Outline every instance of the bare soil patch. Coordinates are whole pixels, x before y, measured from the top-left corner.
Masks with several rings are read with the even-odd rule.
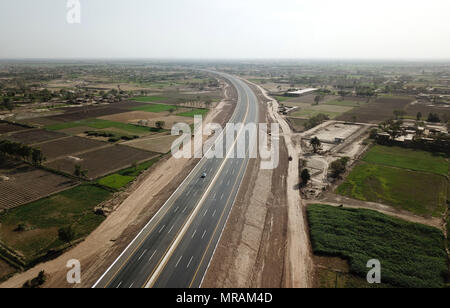
[[[91,179],[95,179],[108,174],[130,167],[133,163],[146,161],[159,155],[158,153],[149,152],[122,145],[116,145],[92,151],[73,157],[68,157],[56,160],[45,165],[48,167],[57,170],[72,174],[76,164],[80,165],[83,170],[87,170],[88,172],[87,176]]]
[[[84,138],[73,136],[66,138],[60,139],[39,144],[38,146],[42,151],[47,159],[47,162],[66,156],[70,155],[74,155],[78,153],[83,152],[97,148],[108,146],[110,144],[102,142]]]
[[[15,125],[13,124],[0,122],[0,135],[3,134],[20,131],[24,130],[28,129],[24,127],[19,125]]]
[[[55,132],[38,129],[30,129],[15,133],[9,137],[5,138],[11,141],[31,145],[51,140],[66,137],[66,135],[58,132]]]
[[[165,135],[161,136],[157,136],[149,138],[142,138],[123,143],[123,144],[131,147],[140,149],[148,151],[160,153],[164,154],[170,152],[172,144],[179,136]]]

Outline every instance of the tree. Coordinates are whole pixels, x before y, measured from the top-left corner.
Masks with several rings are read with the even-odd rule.
[[[32,157],[32,162],[36,167],[40,167],[45,159],[45,158],[41,150],[37,149],[32,149],[31,155]]]
[[[3,100],[2,105],[2,107],[7,109],[7,110],[11,112],[14,108],[14,104],[9,97],[5,97]]]
[[[346,172],[347,165],[349,161],[349,159],[348,157],[344,157],[333,162],[332,163],[330,166],[331,177],[334,178],[339,178],[342,174]]]
[[[61,227],[58,231],[58,236],[60,240],[66,243],[70,244],[75,238],[75,233],[72,227],[70,226],[62,228]]]
[[[441,122],[440,118],[438,114],[430,113],[428,117],[428,122],[434,123],[438,123]]]
[[[310,173],[308,169],[304,169],[301,173],[300,178],[301,176],[301,181],[302,181],[300,186],[302,187],[306,187],[309,182],[311,178],[311,177]]]
[[[323,100],[323,96],[319,95],[316,95],[314,99],[315,105],[319,105],[319,103]]]
[[[313,148],[314,153],[317,153],[321,147],[322,146],[321,141],[317,138],[319,137],[315,137],[311,139],[310,144]]]
[[[155,124],[157,129],[160,130],[165,126],[165,122],[163,121],[157,121]]]
[[[77,164],[74,167],[74,175],[77,177],[86,177],[88,173],[88,171],[86,170],[82,170],[82,169],[81,165]]]
[[[423,117],[422,113],[420,112],[418,112],[417,115],[416,119],[417,117],[417,121],[421,121]]]
[[[393,112],[396,120],[400,119],[398,118],[403,118],[407,113],[403,110],[396,110]]]

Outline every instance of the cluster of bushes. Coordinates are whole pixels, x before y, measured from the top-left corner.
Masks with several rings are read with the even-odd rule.
[[[135,135],[133,136],[129,136],[125,135],[119,136],[115,134],[107,132],[91,131],[86,131],[87,136],[100,137],[109,138],[108,141],[113,143],[121,140],[128,141],[132,140],[137,139],[140,137]]]
[[[447,256],[444,246],[444,237],[440,230],[427,226],[408,222],[387,216],[374,211],[359,209],[347,209],[337,208],[325,205],[312,205],[307,209],[310,226],[312,247],[315,254],[330,257],[338,257],[349,261],[350,273],[365,278],[369,270],[367,264],[369,260],[378,259],[381,263],[382,268],[381,279],[383,284],[396,287],[415,288],[439,288],[444,287],[445,277],[448,271],[447,262]]]
[[[331,163],[330,168],[330,176],[335,179],[339,178],[341,175],[345,173],[347,169],[347,165],[350,160],[350,158],[348,157],[343,157]]]
[[[450,156],[450,136],[440,136],[432,140],[426,139],[415,139],[410,142],[401,142],[391,139],[386,136],[377,136],[375,139],[379,145],[392,146],[397,146],[414,149],[432,152],[439,153],[444,153]]]
[[[19,159],[30,162],[36,166],[41,166],[45,158],[41,150],[33,148],[23,144],[6,140],[2,140],[0,143],[0,162],[3,156],[3,160],[7,157],[11,157],[15,159]]]

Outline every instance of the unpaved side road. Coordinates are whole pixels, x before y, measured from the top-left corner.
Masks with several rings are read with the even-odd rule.
[[[287,160],[282,161],[276,170],[261,170],[260,165],[261,161],[257,159],[251,159],[248,169],[224,231],[202,285],[206,288],[278,288],[284,285],[284,260],[286,248],[287,220],[287,212],[286,189]],[[260,122],[268,122],[266,106],[260,104]],[[287,149],[281,144],[282,156],[287,157]]]
[[[268,107],[269,114],[274,120],[280,124],[285,143],[290,157],[292,157],[292,162],[290,162],[287,177],[288,224],[287,251],[285,258],[285,283],[284,287],[291,288],[307,288],[312,287],[313,265],[312,251],[309,239],[309,235],[306,218],[306,207],[300,197],[300,193],[298,189],[299,178],[298,177],[298,163],[301,150],[300,145],[295,145],[292,140],[293,133],[290,127],[283,117],[278,114],[278,102],[269,97],[266,91],[258,85],[253,85],[260,90],[269,102]]]

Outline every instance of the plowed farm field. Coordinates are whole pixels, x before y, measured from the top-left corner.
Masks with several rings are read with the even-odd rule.
[[[82,153],[88,151],[98,148],[104,147],[110,145],[107,143],[98,141],[74,136],[56,140],[42,143],[38,146],[42,151],[48,162],[57,158],[61,158],[68,155],[72,156],[78,153]]]
[[[9,163],[8,166],[4,166],[0,167],[0,209],[10,209],[42,198],[54,193],[62,191],[79,184],[77,181],[42,170],[20,163]]]
[[[56,160],[46,164],[47,167],[71,174],[73,173],[76,165],[80,165],[82,169],[87,171],[87,176],[91,179],[95,179],[100,177],[129,167],[134,163],[138,163],[146,161],[160,155],[161,154],[141,150],[121,145],[115,145],[109,147],[103,148],[72,157],[68,157]]]

